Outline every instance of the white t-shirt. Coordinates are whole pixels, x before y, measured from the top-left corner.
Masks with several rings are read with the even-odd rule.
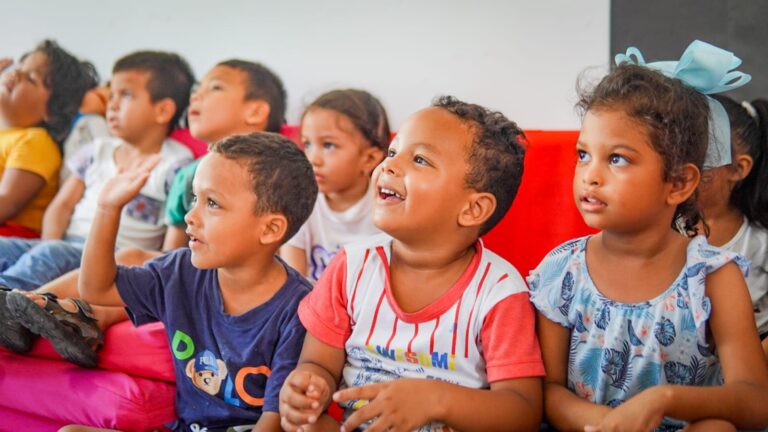
[[[768,231],[744,218],[744,222],[734,237],[721,247],[723,248],[738,253],[752,262],[746,280],[751,296],[757,326],[760,334],[768,333]]]
[[[103,116],[95,114],[82,114],[76,121],[70,133],[64,142],[63,147],[64,160],[67,160],[78,152],[82,148],[90,144],[98,138],[111,136],[106,120]],[[71,174],[69,167],[65,163],[60,172],[60,180],[62,184]]]
[[[322,192],[318,196],[313,211],[308,219],[296,234],[289,240],[287,244],[304,250],[307,263],[307,278],[314,283],[318,280],[332,258],[342,247],[350,243],[358,241],[380,233],[373,223],[372,214],[374,198],[369,189],[362,198],[345,211],[339,212],[331,210]]]
[[[174,176],[178,169],[192,160],[193,156],[189,149],[174,140],[166,139],[161,148],[161,161],[153,170],[138,196],[123,208],[116,244],[118,248],[129,246],[152,250],[159,250],[162,244],[166,228],[163,217],[167,193]],[[85,183],[85,192],[73,211],[66,234],[70,236],[84,238],[89,234],[97,207],[98,195],[106,181],[117,174],[117,167],[114,160],[115,151],[121,145],[127,145],[121,139],[108,137],[96,139],[92,144],[84,147],[68,160],[67,164],[73,175]]]

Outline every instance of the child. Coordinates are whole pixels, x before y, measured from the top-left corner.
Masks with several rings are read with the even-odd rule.
[[[3,62],[0,71],[5,70],[0,80],[0,236],[39,238],[44,211],[53,198],[58,188],[58,177],[62,158],[60,145],[68,134],[71,122],[86,91],[97,84],[96,72],[90,65],[80,62],[69,53],[52,41],[46,40],[31,52],[22,56],[20,64],[13,69],[10,59]]]
[[[122,207],[138,190],[148,174],[149,165],[136,173],[119,176],[106,185],[99,199],[98,212],[85,248],[79,287],[83,299],[96,304],[127,307],[135,325],[153,321],[163,321],[173,354],[177,388],[176,409],[178,418],[173,430],[223,430],[232,426],[256,424],[256,430],[279,430],[278,394],[284,379],[295,366],[304,332],[296,314],[298,303],[311,288],[309,283],[275,256],[280,244],[295,233],[311,212],[317,192],[311,167],[302,152],[289,140],[277,134],[267,132],[233,136],[211,146],[210,153],[201,160],[193,182],[195,204],[186,217],[189,246],[157,258],[140,267],[115,266],[113,250]]]
[[[207,73],[190,97],[189,124],[193,137],[212,143],[231,135],[262,131],[266,128],[276,132],[283,122],[285,106],[285,94],[280,79],[266,67],[260,64],[241,60],[230,60],[218,64]],[[66,321],[74,318],[71,314],[41,315],[28,313],[29,302],[18,297],[10,311],[24,327],[40,327],[36,322],[43,319],[49,322],[48,328],[55,329],[54,346],[64,358],[82,366],[94,366],[97,360],[94,347],[83,338],[83,334],[72,332]],[[175,177],[168,195],[166,210],[166,222],[169,227],[166,233],[164,251],[186,245],[184,216],[191,207],[192,178],[199,162],[197,161],[182,168]],[[77,279],[80,272],[76,270],[25,296],[43,308],[48,301],[39,294],[52,293],[60,297],[58,303],[71,313],[79,311],[72,300],[61,297],[77,297]],[[114,323],[129,319],[124,308],[92,306],[93,319],[82,319],[79,328],[89,328],[89,333],[99,334]],[[140,265],[162,253],[157,251],[123,247],[116,255],[117,262],[124,265]],[[88,359],[84,364],[80,359]]]
[[[165,137],[185,108],[194,77],[186,62],[176,54],[144,51],[128,55],[117,61],[114,68],[107,119],[111,130],[118,138],[102,138],[82,150],[68,161],[74,174],[67,180],[46,212],[42,241],[0,238],[0,254],[2,265],[0,284],[24,290],[34,289],[79,266],[84,242],[94,218],[98,193],[105,182],[117,173],[159,153],[163,159],[139,195],[126,208],[118,239],[118,246],[136,246],[151,249],[160,249],[165,231],[162,217],[167,188],[177,168],[191,159],[191,153],[182,145]],[[6,289],[0,291],[0,321],[4,328],[0,335],[0,343],[14,350],[28,351],[32,336],[8,314],[11,297]],[[54,315],[67,317],[68,322],[92,337],[86,346],[100,344],[102,336],[87,326],[90,310],[80,302],[70,315],[63,312],[54,295],[44,299],[45,310]],[[37,318],[32,322],[33,333],[44,333],[55,345],[71,337],[69,332],[49,333],[42,324],[49,314],[40,314],[40,308],[28,309],[32,304],[21,306],[20,314],[34,313]],[[84,351],[85,357],[80,363],[95,365],[95,354]]]
[[[746,280],[752,300],[754,313],[764,352],[768,359],[768,155],[768,100],[757,100],[740,104],[725,96],[718,95],[714,97],[724,106],[730,120],[732,142],[731,149],[732,156],[730,164],[704,171],[700,188],[699,202],[705,223],[709,230],[708,243],[741,254],[752,262]]]
[[[301,133],[307,155],[313,167],[320,192],[314,210],[308,221],[281,251],[281,256],[293,267],[312,281],[316,282],[330,260],[343,245],[379,233],[371,218],[374,196],[369,190],[370,177],[373,170],[380,162],[389,143],[390,133],[386,113],[380,102],[373,96],[365,91],[348,89],[332,91],[322,95],[308,106],[302,117]]]
[[[577,146],[578,159],[573,184],[575,203],[588,226],[603,230],[596,235],[569,241],[553,250],[529,276],[531,298],[539,313],[537,326],[547,373],[545,388],[545,412],[550,424],[559,430],[613,431],[636,430],[678,430],[691,421],[690,429],[724,430],[760,428],[768,424],[768,371],[760,351],[747,290],[741,272],[745,263],[741,257],[708,245],[704,236],[689,238],[699,218],[694,199],[708,145],[708,103],[706,97],[681,79],[697,77],[706,82],[715,72],[703,64],[680,62],[679,80],[652,69],[676,62],[661,62],[646,66],[638,53],[639,65],[623,62],[591,91],[583,95],[579,104],[585,113]],[[731,54],[706,44],[710,55]]]
[[[541,418],[541,379],[544,372],[534,328],[534,316],[524,282],[514,267],[483,247],[478,238],[492,228],[505,215],[517,191],[522,174],[524,151],[520,144],[521,130],[499,113],[443,96],[432,107],[411,115],[389,147],[386,157],[373,173],[374,200],[373,223],[392,238],[383,235],[343,249],[334,258],[312,292],[301,303],[298,316],[308,331],[297,369],[288,377],[281,392],[282,427],[291,432],[308,426],[339,430],[331,417],[321,415],[332,398],[345,408],[344,431],[369,423],[374,430],[498,430],[537,429]]]

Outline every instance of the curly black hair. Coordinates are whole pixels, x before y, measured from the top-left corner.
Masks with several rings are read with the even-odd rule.
[[[325,93],[312,102],[305,110],[303,116],[314,108],[326,109],[337,112],[349,118],[353,125],[371,145],[385,151],[389,147],[391,133],[386,111],[378,99],[364,90],[352,89],[340,89]]]
[[[169,132],[178,126],[179,120],[187,108],[189,103],[191,88],[195,81],[194,75],[186,60],[179,55],[174,53],[157,51],[137,51],[118,59],[113,67],[113,74],[124,71],[141,71],[149,73],[147,87],[152,103],[167,98],[173,99],[176,107],[175,113],[169,124]]]
[[[709,136],[708,124],[709,106],[705,96],[677,79],[673,79],[646,67],[625,63],[616,67],[592,89],[580,89],[577,107],[583,116],[588,111],[613,110],[621,110],[647,131],[650,142],[663,161],[663,181],[677,181],[682,174],[681,169],[684,164],[693,163],[701,172],[705,158]],[[676,211],[670,226],[674,228],[677,218],[683,217],[686,232],[691,234],[696,233],[696,226],[702,218],[696,203],[697,194],[695,191],[690,198],[677,206]]]
[[[56,142],[61,146],[66,139],[71,129],[73,119],[77,114],[85,93],[98,85],[99,77],[93,65],[88,62],[82,62],[61,47],[54,40],[44,40],[32,51],[22,56],[22,60],[33,53],[40,53],[46,56],[48,64],[47,74],[44,79],[44,84],[50,91],[46,110],[47,116],[42,125]]]
[[[270,109],[266,131],[273,132],[279,132],[282,125],[285,123],[286,103],[287,96],[286,91],[280,78],[268,68],[260,63],[236,59],[232,59],[220,63],[216,66],[226,66],[244,72],[247,76],[246,100],[263,100],[269,105]]]
[[[452,96],[439,96],[433,100],[432,106],[444,109],[456,116],[469,127],[474,134],[474,139],[468,154],[468,171],[465,177],[466,186],[480,192],[490,192],[496,198],[497,204],[494,212],[481,228],[480,235],[487,233],[502,219],[510,207],[517,193],[522,179],[525,150],[523,145],[524,133],[515,122],[511,121],[502,114],[479,105],[463,102]]]
[[[291,141],[280,134],[269,132],[258,132],[249,134],[231,136],[215,143],[210,146],[209,152],[219,154],[229,159],[247,164],[252,182],[253,190],[257,198],[255,211],[257,215],[270,212],[283,214],[288,221],[288,228],[282,242],[287,241],[296,233],[312,212],[318,192],[318,188],[311,165],[303,152]]]
[[[730,121],[732,141],[732,149],[740,153],[748,154],[753,160],[753,167],[747,176],[735,185],[730,197],[730,203],[746,216],[749,221],[758,223],[768,229],[768,100],[762,99],[753,100],[749,105],[751,112],[744,106],[748,103],[740,104],[727,96],[721,95],[712,96],[722,104],[726,111]]]

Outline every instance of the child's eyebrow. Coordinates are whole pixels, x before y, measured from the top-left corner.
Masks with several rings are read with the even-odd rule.
[[[611,150],[613,151],[614,150],[621,149],[634,153],[640,153],[637,149],[632,146],[631,146],[627,144],[619,143],[611,146]]]

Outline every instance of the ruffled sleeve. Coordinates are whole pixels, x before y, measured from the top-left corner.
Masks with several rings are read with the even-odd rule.
[[[568,328],[573,328],[574,324],[569,317],[579,281],[579,274],[578,255],[583,252],[586,237],[569,241],[559,246],[549,253],[536,268],[529,275],[526,279],[530,289],[530,298],[536,309],[550,320]]]
[[[702,345],[706,345],[706,324],[711,312],[711,303],[709,298],[706,294],[706,279],[707,275],[714,272],[729,262],[735,262],[746,277],[749,271],[749,261],[737,253],[729,251],[710,245],[704,236],[697,236],[692,240],[687,249],[686,280],[688,299],[687,303],[690,307],[699,340]]]

